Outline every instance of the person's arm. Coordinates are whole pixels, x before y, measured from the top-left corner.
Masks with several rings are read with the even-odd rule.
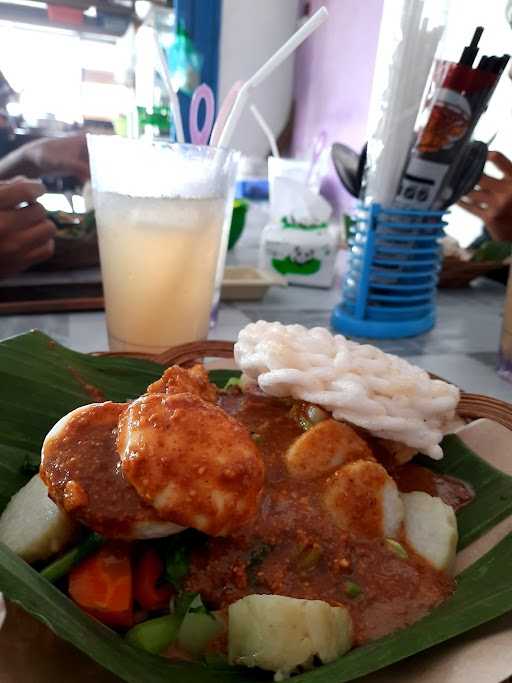
[[[512,162],[500,152],[493,151],[488,153],[488,161],[492,162],[502,173],[502,178],[497,179],[483,174],[475,188],[459,202],[459,206],[482,219],[489,233],[494,240],[503,241],[512,241]]]
[[[38,178],[44,175],[59,174],[73,176],[84,183],[90,176],[86,141],[84,135],[74,135],[60,138],[43,138],[24,145],[10,153],[0,160],[0,180],[5,180],[19,175],[23,175],[32,178]]]
[[[9,276],[21,271],[36,263],[46,260],[53,254],[56,229],[54,223],[49,220],[43,207],[35,200],[47,190],[41,182],[24,178],[16,178],[8,182],[0,183],[0,278]]]

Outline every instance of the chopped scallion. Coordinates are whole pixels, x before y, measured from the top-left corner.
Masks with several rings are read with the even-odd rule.
[[[241,388],[241,385],[242,381],[241,377],[231,377],[226,383],[222,389],[226,390],[233,387]]]
[[[406,550],[400,543],[393,539],[387,537],[386,542],[389,549],[397,556],[401,559],[408,559],[408,554]]]
[[[359,596],[362,592],[361,586],[357,583],[351,580],[346,580],[344,584],[344,591],[346,596],[350,598],[355,598]]]

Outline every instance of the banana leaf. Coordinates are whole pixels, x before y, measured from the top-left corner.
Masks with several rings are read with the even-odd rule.
[[[161,374],[162,368],[155,363],[129,358],[91,356],[69,351],[38,331],[0,342],[0,512],[10,498],[30,477],[38,463],[40,447],[45,434],[62,415],[76,407],[97,400],[126,401],[138,395]],[[0,591],[51,628],[60,637],[70,642],[128,683],[156,683],[174,681],[182,683],[270,681],[268,674],[254,670],[208,666],[201,664],[176,664],[134,649],[114,632],[82,612],[66,596],[0,543]],[[509,575],[512,562],[512,535],[510,535],[459,576],[456,591],[452,597],[420,622],[368,645],[354,650],[333,664],[321,667],[295,678],[308,683],[339,683],[349,681],[403,659],[434,645],[461,634],[512,609],[512,582]],[[439,471],[462,478],[474,487],[476,499],[458,513],[461,549],[512,513],[512,478],[493,468],[473,453],[454,435],[442,442],[445,458],[433,466]],[[229,371],[213,371],[210,378],[222,387],[230,377],[240,374]]]

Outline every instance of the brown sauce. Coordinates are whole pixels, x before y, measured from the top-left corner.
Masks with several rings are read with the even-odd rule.
[[[401,538],[410,556],[405,560],[397,556],[383,539],[358,539],[336,526],[322,504],[324,480],[300,481],[289,477],[283,461],[283,452],[303,431],[290,413],[292,402],[255,395],[232,393],[219,397],[221,406],[246,426],[255,436],[266,465],[266,480],[258,514],[249,524],[228,538],[212,538],[193,555],[185,589],[200,592],[204,600],[213,608],[223,608],[245,595],[256,593],[269,593],[309,599],[322,599],[333,605],[343,604],[349,608],[354,622],[356,645],[368,641],[415,622],[448,597],[454,589],[454,581],[447,575],[434,569],[412,551]],[[350,597],[347,592],[355,583],[360,590],[359,595]]]
[[[437,474],[433,472],[425,467],[411,463],[407,463],[390,471],[391,476],[394,478],[400,491],[404,492],[419,491],[423,491],[435,497],[439,497],[447,504],[454,508],[455,512],[468,503],[474,498],[474,493],[467,483],[454,477]]]
[[[83,378],[81,374],[77,369],[70,366],[68,369],[69,372],[89,397],[95,402],[104,402],[107,400],[105,395],[103,391],[94,385],[90,384]]]
[[[158,519],[156,512],[139,497],[135,490],[124,478],[116,448],[117,425],[119,417],[126,408],[126,404],[107,403],[99,406],[90,405],[85,412],[74,415],[64,426],[64,431],[45,443],[41,473],[48,486],[50,497],[85,525],[109,537],[130,537],[133,523]]]

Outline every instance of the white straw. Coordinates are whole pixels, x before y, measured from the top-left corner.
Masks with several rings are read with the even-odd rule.
[[[238,94],[237,98],[220,136],[218,146],[229,146],[234,131],[243,109],[249,97],[250,90],[260,84],[285,60],[292,54],[303,41],[307,38],[326,20],[328,13],[326,7],[322,7],[295,32],[255,73],[251,78],[244,83]]]
[[[280,156],[275,137],[271,129],[266,121],[260,112],[255,105],[251,105],[250,109],[254,117],[265,135],[266,136],[270,146],[273,157],[279,158]]]
[[[368,127],[367,181],[365,199],[387,206],[393,205],[413,137],[414,128],[428,76],[443,29],[442,25],[429,26],[424,14],[427,4],[422,0],[385,0],[376,60],[376,67],[372,89]]]
[[[180,107],[178,97],[172,85],[170,73],[164,53],[160,45],[157,32],[153,31],[154,40],[161,74],[164,84],[167,90],[170,102],[170,106],[176,131],[176,138],[178,143],[184,143],[185,139]]]

